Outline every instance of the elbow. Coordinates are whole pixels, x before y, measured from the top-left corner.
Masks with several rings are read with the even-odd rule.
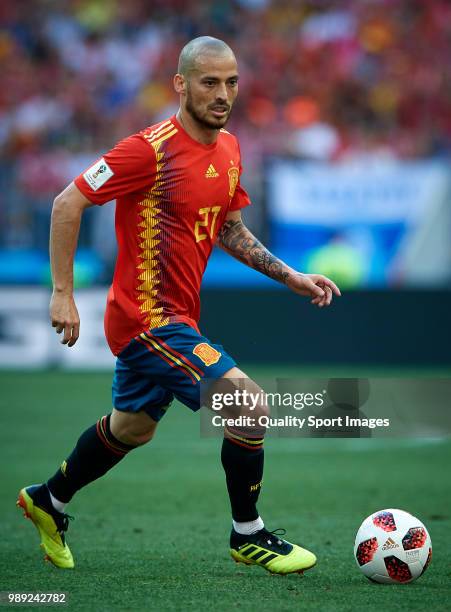
[[[57,195],[53,201],[52,212],[53,213],[57,212],[61,210],[66,207],[65,206],[67,201],[65,197],[64,196],[64,192],[63,192],[58,195]]]
[[[54,199],[51,214],[51,221],[52,225],[72,221],[75,215],[68,202],[64,195],[60,194]]]
[[[75,219],[80,218],[84,210],[84,206],[79,205],[79,203],[69,196],[64,191],[57,195],[53,201],[52,212],[52,219]]]

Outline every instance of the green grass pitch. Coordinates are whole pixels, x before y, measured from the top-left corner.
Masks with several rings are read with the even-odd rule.
[[[267,440],[265,481],[259,507],[269,529],[287,528],[287,539],[305,544],[318,555],[318,565],[303,576],[271,576],[260,568],[233,564],[228,552],[229,508],[219,456],[220,440],[199,438],[199,417],[175,403],[161,425],[154,442],[134,452],[104,478],[80,492],[68,509],[77,519],[71,523],[68,538],[77,563],[74,571],[63,571],[43,562],[35,529],[14,506],[18,488],[48,478],[71,449],[79,433],[110,409],[110,374],[41,372],[29,373],[4,373],[0,373],[1,498],[0,591],[33,592],[68,592],[69,610],[230,610],[263,611],[308,610],[332,611],[359,610],[449,610],[451,566],[451,496],[449,478],[451,443],[443,442],[275,439]],[[401,507],[420,517],[430,530],[434,550],[432,563],[425,575],[412,585],[373,585],[358,571],[353,556],[353,540],[359,524],[370,512],[387,507]],[[248,373],[256,375],[262,370],[247,368]]]

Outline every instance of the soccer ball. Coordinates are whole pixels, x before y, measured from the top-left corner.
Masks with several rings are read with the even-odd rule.
[[[356,562],[366,577],[375,582],[388,584],[412,582],[424,573],[431,560],[432,554],[431,539],[423,523],[407,512],[397,509],[387,509],[376,512],[365,519],[357,532],[354,548]]]

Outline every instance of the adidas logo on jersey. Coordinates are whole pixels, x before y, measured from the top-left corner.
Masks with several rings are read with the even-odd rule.
[[[386,550],[393,549],[399,547],[399,546],[390,536],[385,543],[382,548],[382,550]]]
[[[212,164],[210,164],[205,174],[205,177],[208,178],[215,178],[219,176],[219,173],[217,172]]]

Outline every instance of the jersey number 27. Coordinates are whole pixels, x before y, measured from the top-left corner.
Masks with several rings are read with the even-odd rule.
[[[215,225],[217,217],[221,209],[221,206],[214,206],[212,207],[200,208],[198,212],[201,218],[202,219],[195,221],[194,232],[196,238],[196,242],[199,242],[204,239],[208,237],[213,238],[214,234]],[[202,229],[206,227],[206,230]]]

